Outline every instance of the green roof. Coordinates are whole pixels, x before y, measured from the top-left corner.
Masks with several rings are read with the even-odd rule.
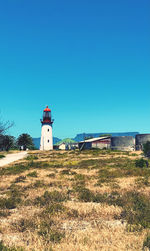
[[[66,138],[56,143],[56,145],[59,145],[63,143],[75,143],[77,141],[75,141],[70,138]]]

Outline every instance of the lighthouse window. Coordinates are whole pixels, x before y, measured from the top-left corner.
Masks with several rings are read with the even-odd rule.
[[[49,129],[48,130],[49,132]]]
[[[49,139],[48,142],[49,144]]]

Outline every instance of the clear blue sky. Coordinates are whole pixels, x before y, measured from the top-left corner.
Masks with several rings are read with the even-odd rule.
[[[34,137],[39,137],[41,129],[40,120],[44,108],[47,104],[51,109],[55,120],[53,129],[54,135],[61,138],[74,137],[77,133],[88,132],[118,132],[129,131],[150,132],[150,28],[150,0],[78,0],[74,1],[68,0],[20,0],[0,0],[0,110],[2,119],[14,121],[16,125],[8,132],[15,136],[25,132],[29,133]]]

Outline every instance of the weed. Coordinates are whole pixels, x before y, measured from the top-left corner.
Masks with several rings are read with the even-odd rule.
[[[26,180],[26,176],[20,176],[16,178],[14,182],[16,183],[23,182]]]
[[[58,203],[52,203],[46,207],[45,213],[51,214],[51,215],[59,213],[65,211],[65,208],[62,204]]]
[[[16,164],[16,165],[5,168],[0,169],[0,173],[1,177],[3,175],[16,175],[23,172],[27,170],[29,170],[29,166],[27,165]]]
[[[33,230],[35,230],[37,226],[35,222],[31,219],[20,219],[17,223],[13,223],[13,225],[14,229],[20,232],[25,232],[25,231],[30,229],[30,231]]]
[[[35,171],[28,173],[27,176],[32,177],[37,177],[37,172]]]
[[[35,160],[39,158],[35,155],[30,155],[26,157],[26,160]]]
[[[89,202],[94,200],[94,196],[93,193],[88,189],[84,188],[80,190],[79,193],[78,198],[80,201]]]
[[[53,242],[57,243],[61,241],[61,239],[65,237],[65,234],[57,231],[55,230],[54,230],[50,231],[50,233],[49,238],[51,242]]]
[[[10,215],[9,211],[5,210],[0,210],[0,217],[6,217]]]
[[[145,186],[150,186],[149,177],[150,176],[144,176],[146,177],[137,178],[135,181],[135,182],[138,187]]]
[[[60,172],[62,175],[73,175],[77,173],[73,171],[72,171],[68,168],[69,169],[65,169]]]
[[[143,244],[143,249],[144,251],[146,247],[147,248],[150,250],[150,235],[147,235],[147,236],[144,241]]]
[[[52,229],[53,223],[53,221],[49,221],[47,222],[45,221],[41,223],[39,233],[38,231],[39,235],[40,235],[48,242],[52,242],[57,243],[61,241],[61,239],[65,237],[65,234],[62,232],[57,231],[59,230]]]
[[[17,207],[17,206],[21,201],[21,193],[18,188],[19,187],[14,186],[16,185],[11,185],[8,192],[9,198],[1,198],[0,201],[0,208],[3,209],[13,209]]]
[[[130,156],[139,156],[135,153],[131,153],[133,154],[130,154]]]
[[[70,170],[69,169],[65,169],[60,172],[62,175],[69,175],[70,174]]]
[[[123,201],[124,209],[121,214],[121,217],[125,219],[128,223],[129,224],[135,225],[139,225],[143,227],[144,228],[150,228],[150,202],[147,197],[136,192],[128,192],[122,199]]]
[[[55,178],[55,173],[51,173],[47,175],[47,177],[54,178]]]
[[[85,175],[79,174],[77,174],[74,176],[75,180],[84,181],[85,179]]]
[[[54,211],[52,209],[52,211],[49,215],[49,211],[44,211],[41,216],[42,218],[42,220],[40,224],[40,228],[38,232],[38,234],[42,236],[45,241],[50,242],[57,242],[55,243],[62,241],[60,240],[64,237],[64,233],[63,232],[59,232],[57,229],[56,222],[53,221],[51,217],[51,213]],[[58,205],[57,208],[58,210]]]
[[[5,208],[8,209],[13,209],[17,207],[17,204],[19,204],[21,200],[19,198],[15,198],[11,197],[13,198],[7,198],[9,199],[4,198],[0,199],[0,208],[5,209]]]
[[[1,240],[0,243],[0,251],[21,251],[25,250],[22,248],[18,248],[12,247],[13,248],[7,247],[5,246]]]
[[[36,188],[45,187],[46,185],[43,180],[38,180],[31,186],[34,188]]]
[[[73,186],[73,190],[76,192],[78,192],[82,191],[85,187],[85,180],[78,180],[80,181],[76,181],[76,182]]]
[[[63,194],[55,190],[52,192],[50,192],[46,191],[43,196],[39,197],[38,196],[35,200],[35,204],[39,204],[41,206],[49,205],[50,203],[55,202],[61,202],[65,200],[66,200],[66,196]]]

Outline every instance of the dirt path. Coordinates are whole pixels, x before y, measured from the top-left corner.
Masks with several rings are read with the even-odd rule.
[[[27,152],[25,151],[22,152],[10,154],[7,154],[6,157],[5,157],[1,159],[0,160],[0,167],[4,166],[20,159],[24,158],[27,154]]]

